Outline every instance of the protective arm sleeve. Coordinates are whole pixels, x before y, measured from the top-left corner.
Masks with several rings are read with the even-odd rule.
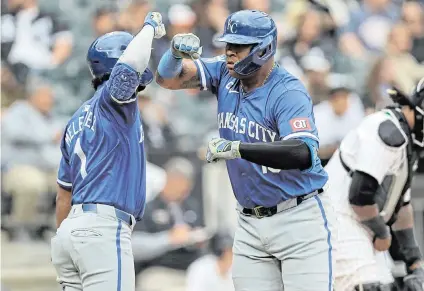
[[[309,147],[304,141],[296,139],[290,139],[267,143],[241,143],[239,149],[240,154],[242,158],[257,164],[278,169],[286,170],[295,169],[304,170],[312,166],[311,153]]]
[[[358,207],[358,209],[353,208],[358,215],[361,223],[370,229],[374,233],[375,237],[382,238],[386,238],[390,235],[390,231],[382,216],[378,214],[378,207],[375,201],[375,195],[379,187],[379,183],[375,178],[368,174],[360,171],[355,171],[352,176],[352,180],[349,193],[349,201],[351,205]],[[366,218],[360,217],[365,214]]]
[[[408,268],[412,265],[418,261],[422,260],[422,255],[420,251],[414,235],[414,231],[411,227],[407,229],[392,231],[397,240],[399,245],[399,253]]]
[[[352,179],[349,194],[349,202],[354,205],[360,206],[371,205],[375,204],[375,194],[379,186],[378,182],[375,178],[368,174],[360,171],[355,171],[352,176]]]
[[[152,43],[154,35],[154,28],[150,25],[145,25],[141,31],[135,36],[119,59],[117,63],[123,63],[129,66],[138,72],[143,73],[147,67],[150,59],[152,48]]]

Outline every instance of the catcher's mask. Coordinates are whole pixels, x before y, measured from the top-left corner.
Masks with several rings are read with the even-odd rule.
[[[414,144],[419,147],[424,148],[424,89],[424,78],[422,78],[414,89],[411,95],[406,95],[401,92],[395,88],[388,90],[390,96],[394,103],[403,106],[407,106],[414,110],[415,120],[414,128],[412,130],[412,136]]]

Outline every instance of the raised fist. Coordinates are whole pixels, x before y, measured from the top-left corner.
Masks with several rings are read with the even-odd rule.
[[[171,45],[171,49],[174,56],[176,57],[188,59],[198,59],[201,55],[202,51],[202,47],[200,45],[200,40],[195,34],[190,33],[188,34],[178,34],[173,37]]]
[[[154,38],[158,39],[162,37],[166,34],[166,30],[164,25],[162,21],[162,17],[160,13],[156,12],[151,12],[146,15],[144,22],[144,26],[147,25],[151,25],[154,29]]]

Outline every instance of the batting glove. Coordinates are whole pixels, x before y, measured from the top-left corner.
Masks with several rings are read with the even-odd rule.
[[[202,48],[200,45],[200,39],[195,35],[191,33],[186,34],[178,34],[173,37],[171,44],[171,50],[173,55],[178,58],[193,59],[199,59],[202,53]]]
[[[421,265],[421,266],[417,268],[412,271],[406,276],[405,276],[403,280],[404,284],[404,290],[407,291],[424,291],[424,264]]]
[[[162,21],[162,17],[160,13],[156,12],[149,12],[145,18],[144,22],[144,26],[149,25],[153,27],[154,29],[154,38],[158,39],[162,37],[166,34],[166,30],[164,25]]]
[[[240,141],[229,141],[225,139],[221,138],[214,138],[208,143],[208,147],[206,155],[206,159],[208,163],[215,162],[219,160],[228,160],[238,158],[242,157],[241,156],[239,151]]]

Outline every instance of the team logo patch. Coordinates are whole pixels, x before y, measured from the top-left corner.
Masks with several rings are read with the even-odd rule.
[[[292,128],[293,131],[310,130],[311,130],[311,127],[308,118],[295,118],[290,120],[290,124]]]

